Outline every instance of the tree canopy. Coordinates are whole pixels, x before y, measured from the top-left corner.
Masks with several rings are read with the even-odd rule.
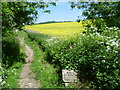
[[[116,26],[120,28],[120,1],[118,2],[71,2],[71,7],[73,8],[77,7],[78,9],[82,8],[84,10],[83,13],[83,14],[86,18],[87,19],[92,19],[96,20],[94,24],[98,24],[99,23],[100,25],[100,22],[97,22],[102,19],[102,23],[103,21],[105,22],[107,26]]]
[[[42,9],[43,12],[50,12],[50,10],[45,9],[50,6],[48,5],[54,5],[55,7],[56,3],[52,2],[36,2],[38,3],[34,2],[2,2],[2,30],[4,35],[4,32],[13,30],[17,28],[17,29],[21,29],[24,25],[29,24],[35,23],[33,22],[36,20],[37,16],[37,8],[40,9]]]

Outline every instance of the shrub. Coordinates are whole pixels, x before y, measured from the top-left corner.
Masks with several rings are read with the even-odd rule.
[[[109,43],[108,44],[109,40],[105,38],[107,37],[101,38],[102,37],[97,38],[99,37],[93,37],[92,36],[85,38],[84,36],[83,40],[84,40],[83,46],[84,44],[83,48],[84,48],[82,51],[81,56],[82,54],[81,58],[82,58],[79,62],[78,70],[80,78],[84,78],[86,81],[86,79],[90,81],[96,86],[97,86],[97,87],[102,89],[107,88],[111,89],[116,88],[118,87],[120,83],[119,80],[120,82],[119,70],[120,64],[117,62],[119,62],[118,51],[119,51],[118,48],[118,42],[114,40],[113,39],[112,43],[114,42],[115,43],[114,45]]]
[[[20,54],[19,41],[17,40],[18,39],[12,36],[8,37],[3,37],[2,44],[2,63],[7,67],[9,67],[13,65],[13,63],[21,61],[20,56]]]

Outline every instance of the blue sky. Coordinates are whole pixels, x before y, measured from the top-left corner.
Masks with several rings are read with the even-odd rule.
[[[58,2],[57,1],[56,6],[51,6],[47,8],[51,10],[51,13],[50,14],[46,13],[42,13],[41,10],[38,10],[38,17],[36,23],[48,21],[76,21],[76,18],[77,20],[79,15],[81,20],[83,18],[82,15],[82,9],[73,8],[75,9],[73,9],[71,8],[69,3],[67,2]]]

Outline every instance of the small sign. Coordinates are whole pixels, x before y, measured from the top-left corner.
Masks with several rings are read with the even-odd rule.
[[[77,80],[77,73],[73,70],[67,70],[63,69],[62,72],[62,78],[64,82],[76,82]]]

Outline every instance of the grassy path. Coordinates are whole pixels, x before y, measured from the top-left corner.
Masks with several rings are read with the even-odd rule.
[[[20,40],[20,44],[24,46],[26,54],[26,57],[27,55],[25,62],[26,60],[26,64],[24,64],[22,70],[20,74],[20,77],[19,82],[20,88],[39,88],[39,83],[35,78],[34,80],[35,76],[35,73],[33,73],[30,67],[31,65],[31,63],[33,59],[33,51],[29,46],[24,43],[24,40]]]

